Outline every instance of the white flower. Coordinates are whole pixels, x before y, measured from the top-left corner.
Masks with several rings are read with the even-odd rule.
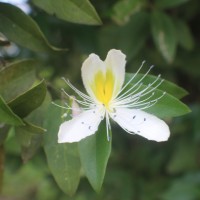
[[[88,95],[83,93],[77,89],[66,79],[66,83],[80,96],[81,100],[75,99],[82,107],[82,112],[77,116],[68,121],[66,121],[60,125],[58,136],[58,143],[73,142],[77,142],[84,138],[93,134],[97,131],[100,123],[104,118],[106,119],[107,135],[109,141],[109,130],[111,129],[110,122],[110,118],[112,119],[127,132],[131,134],[137,134],[150,140],[161,141],[166,141],[170,134],[168,126],[165,122],[153,115],[143,111],[144,109],[154,105],[163,95],[152,100],[150,100],[154,95],[154,90],[163,82],[158,78],[153,82],[148,85],[145,89],[141,90],[142,82],[150,70],[138,81],[133,86],[132,81],[140,70],[142,66],[139,69],[135,75],[123,86],[125,75],[125,63],[126,65],[125,55],[119,50],[112,49],[108,53],[105,61],[103,61],[95,54],[90,54],[88,58],[84,62],[82,66],[82,80]],[[67,109],[73,109],[68,106]],[[68,97],[69,95],[63,90]]]

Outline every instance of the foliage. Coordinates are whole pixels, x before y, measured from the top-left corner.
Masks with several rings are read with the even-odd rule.
[[[0,166],[5,165],[5,171],[0,167],[0,182],[2,186],[2,197],[16,199],[76,199],[80,200],[89,199],[102,199],[109,200],[113,199],[164,200],[191,200],[200,198],[200,194],[198,189],[200,184],[199,168],[200,116],[199,92],[200,60],[199,37],[200,31],[198,26],[199,12],[199,0],[120,0],[116,1],[80,0],[55,1],[51,0],[34,0],[27,3],[32,8],[28,15],[14,5],[7,3],[0,2],[0,129]],[[80,76],[80,65],[88,54],[94,52],[104,58],[108,50],[114,48],[121,49],[127,56],[127,67],[126,82],[133,76],[144,59],[147,63],[143,68],[144,74],[152,63],[156,66],[151,70],[154,75],[161,73],[165,81],[155,90],[155,95],[159,97],[163,92],[167,92],[161,100],[147,111],[168,120],[171,131],[171,136],[168,142],[158,143],[146,140],[137,136],[126,134],[119,127],[114,125],[112,131],[112,138],[108,143],[105,133],[105,127],[103,123],[96,134],[78,143],[68,144],[57,144],[57,137],[58,128],[61,123],[71,117],[69,112],[65,118],[63,109],[51,104],[52,99],[61,105],[69,100],[59,91],[63,88],[71,92],[65,83],[59,78],[65,76],[78,87],[83,89]],[[149,82],[156,80],[158,76],[148,75],[143,81],[143,87],[147,87]],[[192,112],[188,115],[173,119],[171,118],[189,113],[191,108]],[[135,84],[142,74],[138,74],[133,81]],[[183,99],[183,104],[180,99],[189,93],[189,96]],[[89,183],[93,188],[98,194],[91,190]],[[190,109],[185,104],[190,105]]]

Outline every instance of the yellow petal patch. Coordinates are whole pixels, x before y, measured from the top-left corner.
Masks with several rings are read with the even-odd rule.
[[[94,94],[98,100],[99,101],[105,105],[108,108],[110,100],[112,99],[114,87],[115,78],[111,70],[109,68],[106,72],[105,76],[102,71],[99,71],[95,74],[94,79],[94,80],[91,85],[91,88]]]
[[[111,70],[107,70],[106,74],[106,78],[104,88],[105,93],[104,94],[104,104],[107,105],[108,105],[108,104],[111,99],[113,95],[114,85],[114,76]]]
[[[103,71],[99,71],[95,74],[94,78],[94,82],[91,85],[91,87],[93,91],[94,94],[99,101],[102,102],[104,98],[104,86],[105,78],[103,73],[101,72]]]

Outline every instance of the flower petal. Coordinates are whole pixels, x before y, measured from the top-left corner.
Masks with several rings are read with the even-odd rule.
[[[117,97],[116,96],[122,87],[123,83],[124,83],[125,73],[126,55],[121,52],[120,50],[113,49],[108,52],[105,62],[106,66],[106,70],[108,73],[109,69],[112,73],[114,77],[115,83],[114,81],[113,97]]]
[[[170,133],[168,125],[162,120],[154,116],[143,111],[137,109],[119,108],[117,108],[115,113],[110,113],[111,118],[115,121],[126,131],[130,133],[134,133],[142,136],[150,140],[154,140],[158,142],[164,141],[168,140]]]
[[[104,62],[95,54],[90,54],[89,56],[84,62],[82,66],[82,78],[84,86],[87,92],[92,98],[96,100],[97,96],[96,91],[97,93],[98,88],[96,88],[95,81],[96,78],[98,82],[97,84],[102,87],[100,90],[103,90],[105,75],[106,68]],[[99,90],[98,92],[100,92]]]
[[[58,136],[58,143],[62,143],[69,142],[67,143],[77,142],[84,138],[93,134],[97,131],[99,125],[104,116],[104,113],[100,112],[99,109],[94,109],[86,111],[85,111],[80,114],[71,120],[65,122],[60,125]]]

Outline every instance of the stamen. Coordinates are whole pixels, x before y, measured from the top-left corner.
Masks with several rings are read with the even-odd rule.
[[[145,93],[144,92],[150,88],[151,88],[151,86],[155,84],[158,80],[160,78],[160,74],[156,79],[157,80],[155,80],[144,89],[136,94],[134,95],[135,92],[131,93],[127,95],[123,98],[122,97],[122,101],[119,97],[119,100],[115,102],[114,101],[114,106],[118,105],[131,104],[131,105],[134,104],[139,101],[140,98],[148,94],[156,89],[162,82],[162,81],[156,86],[150,90]],[[151,97],[153,93],[152,93],[149,98],[148,96],[146,100],[150,98],[151,98]],[[130,97],[131,95],[131,99]],[[140,102],[141,104],[141,101]]]
[[[69,80],[66,80],[63,76],[62,78],[69,87],[77,93],[80,97],[86,101],[89,101],[91,103],[92,102],[93,103],[94,102],[92,98],[89,96],[83,93],[71,84]]]
[[[126,103],[129,103],[131,105],[137,105],[139,103],[145,102],[154,96],[155,92],[152,93],[152,94],[145,99],[144,99],[140,101],[139,100],[142,96],[142,95],[136,98],[138,99],[135,101],[136,97],[135,99],[128,102]]]
[[[128,94],[126,94],[130,91],[125,91],[127,92],[123,93],[124,94],[120,96],[115,100],[117,101],[121,101],[125,99],[127,99],[131,96],[132,99],[133,95],[133,94],[137,92],[143,84],[144,83],[140,83],[139,87],[138,85],[137,88],[135,90]]]
[[[67,117],[67,113],[65,113],[60,117],[62,118],[66,118]]]
[[[150,100],[150,104],[142,108],[139,108],[143,110],[151,107],[157,103],[159,99],[160,100],[166,93],[167,92],[163,92],[163,94],[159,97],[158,98],[151,101]]]
[[[60,108],[67,109],[69,109],[67,107],[63,106],[60,105],[54,102],[51,102],[52,104]]]
[[[132,95],[135,91],[132,92],[132,89],[136,87],[140,82],[141,84],[141,82],[148,74],[154,66],[152,65],[148,70],[142,77],[139,81],[134,84],[132,84],[134,85],[130,88],[124,93],[120,96],[120,98],[125,96],[125,95],[131,91]],[[127,83],[125,86],[127,87]],[[136,74],[137,75],[136,73],[134,76],[134,78]],[[134,79],[132,78],[131,78],[132,80]],[[119,91],[122,92],[122,91],[123,90]]]
[[[109,143],[110,139],[110,133],[109,135],[111,128],[111,127],[108,114],[106,111],[106,125],[107,139]]]
[[[139,72],[142,68],[145,62],[144,60],[141,65],[132,78],[122,87],[121,91],[119,91],[119,93],[115,96],[117,96],[129,85]]]
[[[60,108],[68,110],[75,110],[80,111],[80,108],[73,108],[68,105],[67,104],[67,103],[64,104],[68,107],[62,106],[61,105],[54,103],[56,102],[51,102],[52,104]],[[85,108],[81,107],[81,110],[89,110],[89,108]],[[66,117],[64,115],[65,115],[64,113],[63,116],[61,117]]]
[[[86,106],[90,106],[92,104],[85,101],[82,101],[75,98],[74,99],[75,101],[82,105]],[[70,98],[71,97],[63,88],[61,89],[64,93],[64,94]]]
[[[136,102],[129,103],[123,104],[119,104],[115,105],[116,109],[117,107],[124,108],[130,108],[141,109],[143,110],[148,108],[156,104],[158,101],[159,100],[167,93],[165,92],[163,92],[163,94],[157,98],[152,100],[148,102],[144,102],[154,95],[154,94],[153,92],[151,96],[146,98],[145,101],[143,100],[136,103]],[[141,107],[142,106],[144,107]]]
[[[161,80],[155,87],[151,88],[158,80],[159,78],[158,76],[157,79],[146,87],[145,89],[138,93],[133,96],[137,97],[139,94],[141,97],[146,95],[152,92],[157,88],[163,83],[164,79]],[[150,87],[151,89],[148,91],[147,91]],[[148,92],[145,92],[146,91]]]

